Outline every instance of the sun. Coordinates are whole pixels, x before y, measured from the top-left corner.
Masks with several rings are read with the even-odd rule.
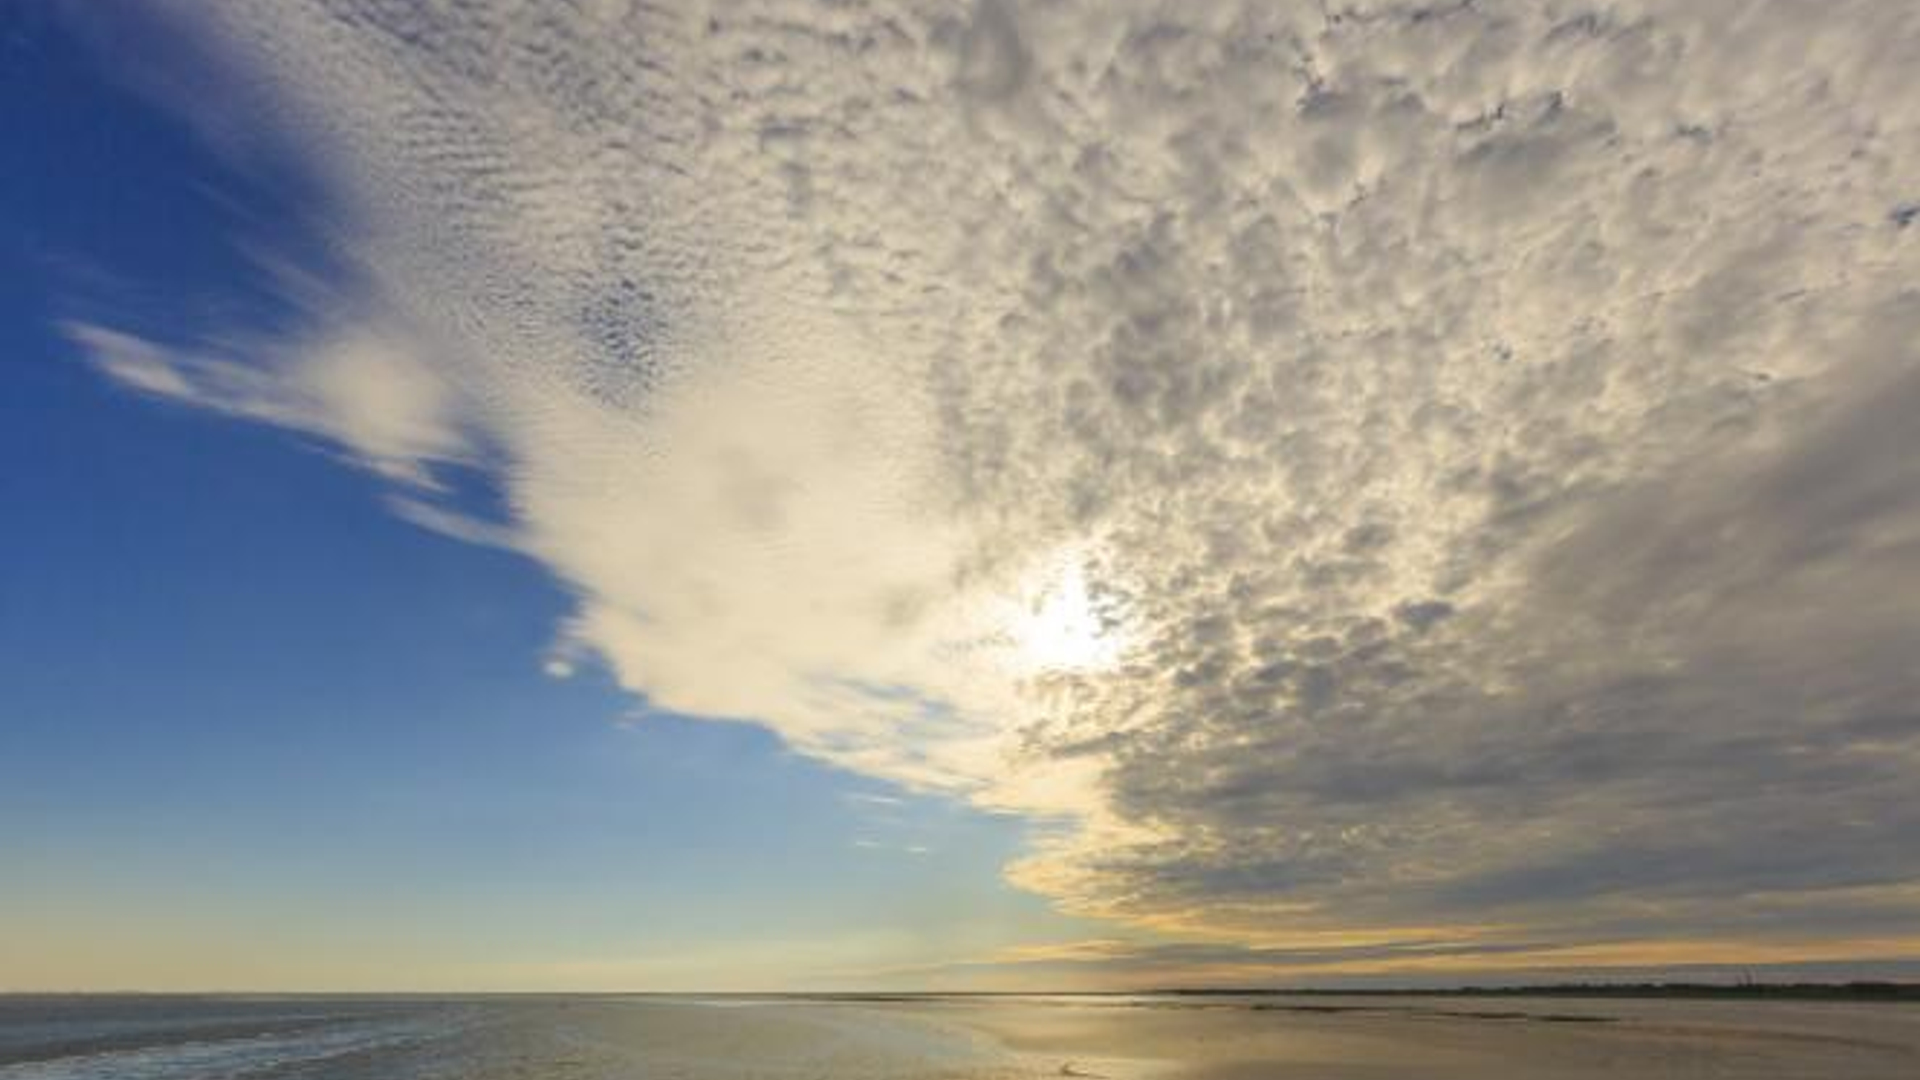
[[[1022,670],[1078,672],[1106,669],[1118,664],[1124,650],[1124,637],[1115,620],[1104,614],[1089,585],[1082,558],[1061,557],[1048,560],[1043,571],[1032,576],[1022,598],[1010,613],[1005,627],[1014,651],[1014,665]]]

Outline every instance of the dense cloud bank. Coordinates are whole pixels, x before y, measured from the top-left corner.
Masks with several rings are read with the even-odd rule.
[[[1920,90],[1920,10],[1907,3],[737,3],[226,4],[204,24],[273,84],[354,205],[337,238],[372,299],[311,303],[311,334],[266,349],[75,331],[107,370],[139,389],[323,434],[392,479],[401,509],[432,527],[526,550],[579,596],[552,665],[598,660],[660,707],[762,720],[803,751],[906,784],[1034,814],[1046,830],[1013,877],[1077,911],[1270,946],[1497,950],[1694,938],[1885,943],[1920,933],[1920,382]],[[508,495],[504,521],[462,517],[435,480],[454,464],[490,470]]]

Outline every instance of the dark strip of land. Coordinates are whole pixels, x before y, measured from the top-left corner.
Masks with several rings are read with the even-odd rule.
[[[1761,982],[1728,983],[1634,982],[1565,983],[1536,985],[1463,986],[1432,988],[1170,988],[1153,992],[1172,996],[1337,997],[1505,997],[1754,999],[1861,1001],[1920,1001],[1920,982],[1857,981],[1840,983],[1795,982],[1791,983]]]

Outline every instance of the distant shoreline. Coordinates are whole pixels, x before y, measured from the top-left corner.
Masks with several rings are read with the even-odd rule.
[[[1561,983],[1537,985],[1439,987],[1435,988],[1288,988],[1284,989],[1166,988],[1149,993],[1186,997],[1231,996],[1274,997],[1529,997],[1643,999],[1761,999],[1843,1001],[1920,1001],[1920,982],[1858,981],[1841,983],[1802,982],[1788,983],[1679,983],[1657,982],[1623,983]]]
[[[1168,987],[1138,990],[872,991],[435,991],[350,991],[252,990],[154,991],[127,989],[88,991],[0,990],[0,1000],[30,1000],[142,998],[214,999],[432,999],[449,1001],[515,998],[721,998],[872,1003],[979,999],[1168,997],[1173,998],[1530,998],[1756,1000],[1863,1002],[1920,1002],[1920,982],[1852,981],[1840,983],[1702,983],[1676,982],[1519,984],[1491,986],[1327,988]]]

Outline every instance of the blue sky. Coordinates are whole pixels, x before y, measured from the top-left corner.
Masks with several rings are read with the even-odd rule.
[[[525,558],[432,534],[389,513],[373,476],[345,467],[312,440],[136,397],[106,380],[60,330],[62,321],[97,311],[162,338],[191,335],[210,319],[268,322],[287,317],[232,242],[238,234],[283,251],[310,241],[285,222],[307,210],[298,184],[233,168],[182,122],[106,70],[108,58],[27,5],[7,13],[0,128],[10,152],[0,197],[6,289],[0,292],[0,496],[11,509],[0,542],[0,838],[10,883],[0,904],[0,982],[16,986],[712,986],[862,980],[862,968],[937,962],[1018,940],[1051,923],[1040,900],[1002,885],[996,869],[1019,845],[1018,824],[807,761],[752,725],[693,721],[648,708],[595,671],[558,681],[540,662],[567,602],[548,574]]]
[[[1920,445],[1916,437],[1920,14],[1906,2],[1367,5],[876,0],[871,4],[409,4],[29,0],[0,16],[0,862],[0,983],[22,988],[1088,986],[1911,971],[1920,963],[1920,671]]]

